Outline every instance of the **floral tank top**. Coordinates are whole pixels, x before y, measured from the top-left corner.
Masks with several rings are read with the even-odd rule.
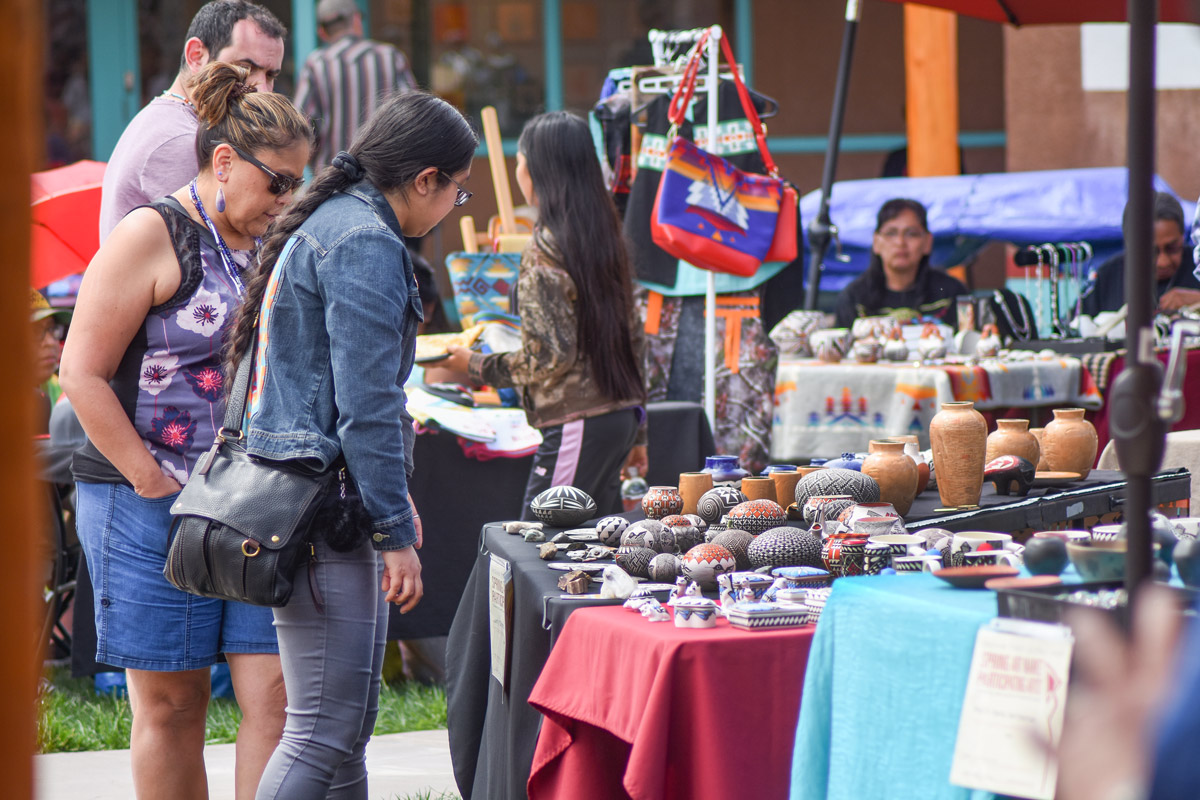
[[[185,485],[199,455],[211,447],[223,420],[225,399],[222,351],[240,300],[209,231],[191,219],[175,199],[167,197],[150,205],[162,216],[173,243],[181,271],[181,283],[174,296],[161,305],[154,306],[127,349],[110,384],[144,444],[157,461],[163,473]],[[74,455],[72,469],[76,480],[106,483],[128,483],[124,476],[89,442]],[[232,251],[241,270],[249,262],[249,252]]]

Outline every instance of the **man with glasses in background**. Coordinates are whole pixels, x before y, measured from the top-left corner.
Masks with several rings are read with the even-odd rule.
[[[282,66],[286,28],[267,8],[244,0],[214,0],[201,7],[189,25],[179,72],[173,84],[160,96],[150,101],[133,119],[122,134],[108,162],[103,182],[100,215],[100,242],[130,210],[178,190],[198,174],[195,139],[199,121],[189,98],[189,78],[212,60],[230,63],[251,69],[249,83],[261,91],[271,92]]]
[[[297,107],[312,118],[318,135],[311,162],[314,173],[330,163],[339,151],[347,150],[358,129],[384,98],[396,91],[407,91],[417,87],[405,55],[391,45],[364,38],[361,14],[354,0],[321,0],[317,5],[318,34],[324,45],[308,56],[300,74],[295,101]]]
[[[1158,311],[1173,312],[1185,306],[1200,303],[1200,283],[1195,274],[1196,265],[1185,237],[1187,230],[1181,205],[1175,197],[1165,192],[1156,192],[1154,199],[1154,239],[1153,266],[1155,274]],[[1093,317],[1102,312],[1119,310],[1125,304],[1124,275],[1124,252],[1107,259],[1089,276],[1091,284],[1082,298],[1081,309],[1082,313]]]

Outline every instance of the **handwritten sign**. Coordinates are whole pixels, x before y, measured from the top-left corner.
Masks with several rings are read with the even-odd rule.
[[[959,727],[949,781],[956,785],[1038,800],[1053,800],[1058,766],[1043,744],[1056,745],[1061,735],[1073,638],[1065,626],[1001,618],[982,628],[977,636]]]

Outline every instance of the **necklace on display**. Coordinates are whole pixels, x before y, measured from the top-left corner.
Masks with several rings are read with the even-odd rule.
[[[1020,297],[1014,294],[1017,298],[1017,307],[1021,317],[1021,322],[1019,326],[1013,315],[1005,295],[999,290],[994,290],[994,296],[995,300],[1015,337],[1020,340],[1025,341],[1031,339],[1032,329],[1024,305],[1021,301]]]
[[[239,298],[243,297],[245,293],[245,288],[230,250],[211,219],[207,214],[197,192],[196,181],[194,178],[189,185],[190,196],[199,215],[208,228],[215,240],[219,254],[225,270]]]

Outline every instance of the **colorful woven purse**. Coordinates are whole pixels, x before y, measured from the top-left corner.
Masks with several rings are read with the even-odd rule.
[[[669,253],[700,268],[751,277],[764,260],[793,261],[797,254],[797,190],[778,177],[778,170],[768,150],[764,130],[738,70],[727,37],[721,37],[722,51],[732,70],[743,109],[752,128],[768,175],[758,175],[740,170],[721,157],[707,152],[686,138],[675,134],[694,93],[699,64],[707,43],[707,33],[698,42],[672,100],[668,115],[672,125],[667,160],[652,211],[651,228],[653,241]]]

